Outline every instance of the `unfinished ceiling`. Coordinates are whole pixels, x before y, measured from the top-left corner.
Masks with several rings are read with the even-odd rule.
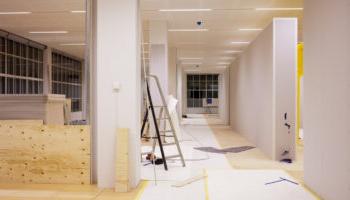
[[[0,29],[2,29],[30,39],[65,52],[80,58],[84,58],[85,28],[85,13],[76,11],[85,11],[85,0],[0,0],[0,12],[31,12],[26,14],[0,14]],[[62,31],[58,33],[29,33],[32,32],[39,32],[46,31]]]
[[[263,29],[270,23],[273,17],[299,17],[300,33],[302,29],[302,10],[288,11],[257,11],[256,8],[303,8],[303,0],[140,0],[141,6],[144,31],[143,32],[146,39],[149,31],[148,25],[150,20],[164,20],[168,22],[169,29],[197,29],[196,21],[202,20],[204,26],[200,27],[209,31],[197,32],[169,32],[169,46],[177,48],[179,58],[197,58],[193,60],[186,59],[189,62],[196,62],[200,63],[204,66],[225,65],[225,63],[231,62],[236,53],[230,51],[242,51],[248,44],[232,44],[231,42],[239,42],[246,41],[251,42],[259,34],[260,30],[251,30],[241,31],[238,29]],[[0,0],[0,12],[31,12],[30,14],[12,15],[0,15],[0,28],[39,42],[81,58],[84,58],[85,28],[85,13],[80,11],[85,11],[85,0]],[[210,11],[174,12],[160,12],[159,9],[200,9],[211,9]],[[32,31],[67,31],[63,33],[49,34],[33,34]],[[301,41],[302,35],[298,34]]]
[[[149,29],[148,25],[150,20],[167,20],[169,29],[198,29],[196,21],[203,21],[202,29],[209,29],[206,31],[169,32],[169,46],[177,48],[178,58],[185,58],[182,63],[197,63],[209,67],[220,65],[227,65],[238,55],[234,51],[242,51],[249,44],[232,44],[232,42],[252,42],[260,32],[270,23],[274,17],[295,17],[299,18],[299,40],[302,41],[302,10],[267,11],[257,10],[255,8],[303,8],[303,0],[141,0],[143,24],[145,38],[147,38]],[[180,11],[176,12],[172,11],[159,11],[163,9],[206,9],[206,11]]]

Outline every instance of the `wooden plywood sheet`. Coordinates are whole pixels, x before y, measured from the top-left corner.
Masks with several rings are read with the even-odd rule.
[[[128,165],[128,129],[118,129],[116,136],[116,172],[115,191],[118,192],[128,192],[129,188],[129,184]]]
[[[69,126],[51,125],[47,126],[43,125],[18,125],[4,124],[0,123],[0,183],[39,183],[72,184],[90,184],[90,130],[89,126]]]

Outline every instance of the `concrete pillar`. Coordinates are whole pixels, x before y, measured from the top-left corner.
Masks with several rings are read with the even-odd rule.
[[[150,24],[150,69],[149,67],[150,74],[155,75],[158,77],[161,84],[162,90],[166,98],[169,94],[168,79],[168,36],[167,25],[166,21],[151,21]],[[154,84],[150,83],[152,97],[153,97],[155,105],[159,105],[161,102],[157,91]]]
[[[90,43],[96,42],[96,49],[93,56],[95,60],[92,79],[93,89],[93,120],[94,138],[93,142],[98,142],[93,145],[97,169],[95,170],[97,182],[99,188],[110,188],[114,187],[115,177],[115,136],[118,128],[125,128],[129,129],[129,183],[131,187],[136,187],[140,179],[140,140],[139,136],[140,128],[140,93],[141,76],[140,69],[140,47],[139,0],[93,0],[93,10],[91,23],[94,34]]]
[[[51,94],[52,92],[52,49],[50,48],[48,48],[44,50],[44,54],[43,73],[43,94],[46,95]]]

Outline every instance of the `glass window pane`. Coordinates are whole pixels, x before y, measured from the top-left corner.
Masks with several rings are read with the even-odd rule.
[[[0,94],[5,94],[5,77],[0,77]]]
[[[21,79],[20,84],[20,94],[26,94],[26,80],[25,79]]]
[[[7,78],[7,94],[13,94],[14,90],[13,84],[14,86],[13,81],[14,81],[13,78]]]
[[[5,73],[5,66],[6,68],[5,63],[5,55],[0,55],[0,73]]]

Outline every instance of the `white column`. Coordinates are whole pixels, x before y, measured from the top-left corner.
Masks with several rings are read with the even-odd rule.
[[[168,46],[167,25],[167,21],[151,21],[150,24],[150,70],[150,74],[155,75],[159,78],[164,96],[167,97],[169,93],[168,92],[168,54]],[[152,97],[155,105],[159,105],[161,103],[159,97],[154,84],[150,83]]]
[[[131,187],[136,187],[140,179],[140,141],[139,137],[140,127],[140,77],[141,79],[140,68],[139,5],[138,0],[94,0],[95,13],[92,20],[97,22],[92,23],[96,32],[93,38],[96,43],[96,62],[92,84],[94,84],[93,88],[94,122],[95,139],[97,139],[97,145],[95,148],[97,163],[97,183],[99,188],[110,188],[114,187],[115,177],[115,136],[118,128],[129,128],[129,178]]]

